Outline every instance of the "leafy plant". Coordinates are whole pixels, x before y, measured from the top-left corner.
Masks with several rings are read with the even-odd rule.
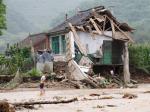
[[[36,76],[40,76],[40,72],[36,69],[34,68],[28,72],[27,71],[27,75],[32,77]]]
[[[19,67],[20,71],[25,72],[30,69],[31,69],[31,68],[33,64],[32,59],[30,55],[30,49],[28,48],[20,48],[15,45],[13,46],[11,46],[9,50],[8,48],[5,53],[5,55],[3,54],[0,55],[0,71],[2,75],[2,73],[5,74],[12,74],[16,73],[17,70]]]

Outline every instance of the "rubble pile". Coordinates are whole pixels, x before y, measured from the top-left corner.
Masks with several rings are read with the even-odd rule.
[[[83,79],[84,80],[79,80],[69,79],[65,76],[69,75],[67,71],[67,63],[65,62],[55,62],[54,65],[54,73],[50,74],[54,77],[53,78],[52,80],[56,83],[54,84],[61,84],[62,87],[63,83],[65,87],[65,84],[72,86],[70,87],[74,86],[74,87],[79,89],[84,88],[115,88],[122,87],[123,85],[123,80],[118,76],[120,75],[113,75],[113,76],[110,74],[106,75],[94,74],[93,70],[91,75],[91,72],[86,73],[89,79],[88,81]],[[92,85],[95,84],[97,85]],[[89,70],[91,70],[90,68]]]

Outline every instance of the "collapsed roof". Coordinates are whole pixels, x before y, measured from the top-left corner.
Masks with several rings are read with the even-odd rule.
[[[87,10],[81,11],[80,10],[77,14],[63,22],[63,23],[50,30],[48,33],[50,35],[54,35],[60,33],[64,33],[70,31],[71,29],[68,23],[71,23],[73,27],[74,26],[77,31],[83,31],[93,33],[97,33],[95,32],[96,30],[99,35],[100,33],[99,34],[100,31],[103,35],[105,31],[112,31],[114,33],[113,36],[114,39],[125,40],[133,41],[132,40],[132,38],[126,33],[128,32],[132,32],[133,28],[132,28],[126,23],[121,23],[113,16],[109,10],[105,9],[105,7],[103,6],[99,6]],[[121,37],[117,35],[122,35],[120,34],[124,35]],[[115,35],[117,36],[114,36]]]

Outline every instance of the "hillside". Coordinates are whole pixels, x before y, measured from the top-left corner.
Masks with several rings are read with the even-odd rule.
[[[5,0],[5,4],[7,5],[7,29],[8,30],[4,31],[4,35],[0,36],[0,51],[3,50],[6,43],[13,43],[23,39],[24,38],[30,33],[36,33],[46,31],[55,26],[64,20],[64,17],[65,13],[68,13],[70,17],[77,10],[75,9],[80,8],[81,10],[85,9],[100,5],[103,5],[110,9],[117,18],[118,19],[122,21],[127,22],[134,28],[136,29],[135,33],[134,34],[135,40],[141,42],[145,41],[150,40],[149,32],[150,28],[149,24],[150,20],[150,12],[149,14],[150,6],[150,1],[148,0],[131,0],[123,0],[125,1],[117,0],[72,0],[70,3],[70,0],[54,0],[56,1],[48,0]]]

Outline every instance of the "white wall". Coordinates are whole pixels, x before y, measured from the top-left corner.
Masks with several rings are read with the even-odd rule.
[[[88,48],[89,54],[95,53],[97,49],[98,50],[100,47],[101,45],[102,47],[103,41],[104,40],[108,40],[112,41],[112,38],[110,38],[105,36],[95,35],[93,40],[93,37],[89,34],[91,33],[81,32],[77,32],[78,36],[79,36],[80,40],[82,43],[83,45],[84,43],[84,46],[88,45]],[[111,36],[112,34],[112,32],[107,32],[106,31],[107,35]]]

